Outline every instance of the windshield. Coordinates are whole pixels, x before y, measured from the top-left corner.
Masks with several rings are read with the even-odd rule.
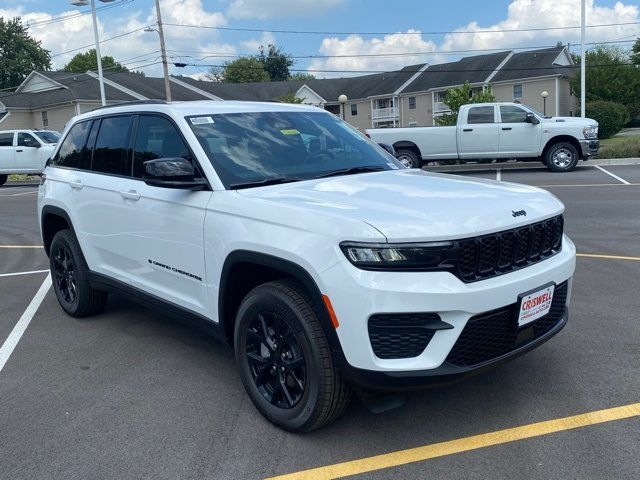
[[[370,170],[386,170],[403,168],[392,156],[333,115],[321,112],[245,112],[191,116],[187,120],[226,188],[235,188],[240,185],[279,179],[288,181],[305,180],[327,175],[338,170],[352,169],[348,173],[358,173]]]
[[[47,144],[56,144],[59,140],[60,135],[56,132],[50,131],[34,131],[33,133],[43,142]]]
[[[533,113],[537,116],[541,118],[552,118],[539,112],[531,107],[527,105],[521,105],[524,109],[529,111]]]

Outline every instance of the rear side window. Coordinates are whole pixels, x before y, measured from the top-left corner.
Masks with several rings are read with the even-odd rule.
[[[132,120],[132,116],[119,116],[103,118],[100,125],[96,140],[93,154],[92,171],[97,172],[118,175],[130,175],[129,151]]]
[[[56,165],[64,167],[73,168],[88,169],[90,158],[89,151],[86,147],[87,136],[91,125],[91,121],[85,121],[77,124],[72,127],[62,143],[54,161]]]
[[[0,133],[0,147],[12,146],[13,145],[13,141],[14,133],[12,132],[10,133]]]
[[[483,106],[481,107],[471,107],[468,112],[467,123],[470,124],[481,124],[494,123],[494,106]]]
[[[135,144],[134,148],[133,175],[136,178],[142,178],[144,171],[144,162],[159,158],[182,157],[192,162],[192,157],[188,148],[174,125],[167,119],[159,116],[141,115],[139,119]]]

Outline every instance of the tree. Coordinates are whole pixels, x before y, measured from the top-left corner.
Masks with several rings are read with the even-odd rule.
[[[294,63],[294,62],[290,55],[283,52],[282,49],[273,44],[270,44],[265,48],[262,44],[259,48],[259,53],[257,58],[262,65],[264,70],[269,74],[270,81],[281,81],[288,80],[291,76],[289,69]]]
[[[495,102],[496,99],[490,88],[474,92],[469,83],[465,81],[465,84],[459,87],[447,90],[445,97],[444,102],[449,108],[451,112],[436,118],[436,123],[440,126],[447,126],[456,125],[459,110],[462,105],[473,103]]]
[[[215,76],[225,82],[234,83],[261,82],[266,82],[270,81],[269,74],[265,71],[261,62],[256,57],[242,57],[234,60],[225,62],[222,68],[218,69],[212,69],[210,75]]]
[[[614,102],[629,106],[640,104],[640,69],[631,63],[631,59],[628,53],[619,48],[607,46],[597,46],[586,53],[586,102],[603,101]],[[571,83],[576,96],[580,99],[580,72]],[[580,63],[580,56],[576,60]]]
[[[300,81],[313,80],[316,78],[314,74],[301,72],[296,73],[292,74],[289,80]]]
[[[636,65],[640,65],[640,38],[638,38],[632,47],[631,61]]]
[[[20,17],[9,20],[0,17],[0,88],[4,89],[18,86],[32,70],[47,70],[51,68],[51,63],[49,51],[43,48],[40,42],[28,35],[27,28],[23,26]]]
[[[91,49],[85,52],[76,54],[62,69],[63,71],[72,72],[83,73],[87,71],[96,71],[98,68],[97,64],[96,49]],[[128,72],[129,70],[110,56],[102,56],[102,69],[108,72]]]
[[[295,93],[290,92],[285,94],[284,94],[274,98],[274,100],[284,103],[301,104],[303,103],[303,99],[296,97]]]

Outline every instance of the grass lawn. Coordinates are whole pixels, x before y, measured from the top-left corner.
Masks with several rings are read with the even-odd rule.
[[[627,158],[640,157],[640,135],[624,136],[617,135],[600,141],[600,153],[594,158],[598,159],[621,158]]]

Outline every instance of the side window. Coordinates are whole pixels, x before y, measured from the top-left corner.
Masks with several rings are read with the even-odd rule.
[[[470,124],[483,124],[494,123],[494,106],[483,106],[481,107],[471,107],[468,112],[467,123]]]
[[[134,149],[133,172],[134,178],[142,178],[144,171],[144,162],[159,158],[181,157],[193,161],[192,156],[187,146],[173,124],[167,119],[160,116],[145,115],[141,115],[139,119],[135,144]]]
[[[13,141],[14,133],[12,132],[10,133],[0,133],[0,147],[9,147],[13,146]]]
[[[518,107],[512,106],[500,106],[501,119],[502,123],[525,123],[526,121],[527,112],[523,109]]]
[[[130,136],[132,121],[132,116],[119,116],[103,118],[98,132],[94,149],[92,165],[92,171],[110,174],[123,175],[129,175],[130,171],[129,156]]]
[[[90,157],[86,148],[86,141],[90,126],[92,122],[87,120],[86,122],[81,122],[73,126],[62,143],[54,160],[55,165],[64,167],[88,169]]]
[[[27,133],[18,133],[18,140],[17,144],[18,146],[27,147],[36,147],[40,146],[40,144],[31,134]]]

